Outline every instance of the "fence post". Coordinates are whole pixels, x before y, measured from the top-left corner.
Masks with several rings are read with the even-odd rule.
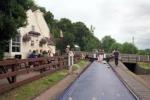
[[[139,59],[138,59],[140,63],[140,54],[138,57]]]
[[[149,55],[147,57],[148,59],[148,63],[150,59],[149,60]]]

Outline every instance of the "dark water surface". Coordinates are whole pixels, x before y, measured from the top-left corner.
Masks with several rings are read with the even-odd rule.
[[[69,88],[57,99],[60,100],[136,100],[135,98],[123,84],[118,78],[111,68],[109,68],[109,65],[95,62],[93,62],[89,68],[72,84],[70,88]]]

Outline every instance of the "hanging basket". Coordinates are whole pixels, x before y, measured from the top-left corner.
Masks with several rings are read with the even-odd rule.
[[[39,43],[40,46],[42,46],[47,43],[47,40],[44,38],[42,38]]]
[[[37,37],[41,35],[41,33],[33,31],[29,31],[28,33],[29,35]]]
[[[23,37],[23,42],[29,42],[31,39],[31,37],[27,34],[26,33]]]
[[[54,40],[51,36],[51,38],[47,38],[46,36],[47,44],[50,45],[55,45]]]

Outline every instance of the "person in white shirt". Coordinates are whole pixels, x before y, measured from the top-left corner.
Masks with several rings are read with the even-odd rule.
[[[74,63],[74,56],[73,49],[70,50],[70,46],[68,45],[67,44],[66,52],[68,56],[68,65],[69,73],[72,73],[72,67]]]
[[[105,57],[104,50],[101,50],[100,48],[98,58],[98,62],[103,62],[103,61]]]
[[[68,54],[68,61],[69,73],[72,73],[72,69],[74,62],[74,56],[73,49],[71,49]]]

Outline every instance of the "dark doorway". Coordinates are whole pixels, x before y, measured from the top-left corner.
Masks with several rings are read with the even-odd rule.
[[[136,63],[124,63],[125,66],[131,71],[135,73],[136,69]]]

